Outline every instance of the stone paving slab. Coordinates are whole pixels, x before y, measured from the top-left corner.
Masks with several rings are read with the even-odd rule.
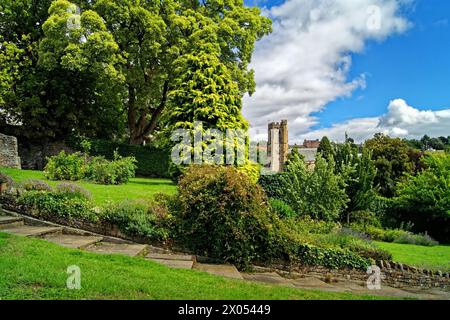
[[[157,263],[162,264],[171,268],[178,269],[192,269],[194,262],[194,261],[179,260],[175,260],[155,259],[148,259],[150,260]]]
[[[147,250],[147,245],[135,244],[114,243],[110,242],[102,242],[88,247],[85,249],[93,253],[110,254],[121,254],[131,256],[138,256],[143,254]]]
[[[195,261],[195,256],[191,255],[175,254],[152,253],[151,253],[150,253],[145,257],[149,259],[172,260],[191,261]]]
[[[272,273],[244,273],[242,274],[244,279],[246,280],[260,282],[272,285],[281,285],[290,287],[294,287],[294,284],[288,279],[282,277],[278,274],[274,272]]]
[[[12,227],[24,225],[23,219],[18,217],[6,216],[0,216],[0,229],[10,228]]]
[[[103,240],[103,237],[87,236],[76,235],[60,234],[50,235],[44,237],[44,239],[50,242],[69,248],[82,249],[97,243]]]
[[[17,226],[9,228],[5,228],[1,230],[4,232],[20,236],[32,237],[36,237],[52,233],[57,233],[62,231],[62,227],[52,227],[32,226],[25,225],[21,226]]]
[[[234,265],[214,264],[209,264],[197,263],[194,265],[194,269],[201,271],[206,272],[210,274],[216,275],[228,278],[239,279],[244,279],[244,278]]]

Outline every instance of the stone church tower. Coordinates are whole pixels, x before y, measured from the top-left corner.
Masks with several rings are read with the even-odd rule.
[[[282,120],[281,123],[275,122],[268,124],[268,156],[270,160],[270,169],[275,172],[280,172],[284,170],[284,166],[287,160],[288,152],[289,148],[288,139],[288,125],[287,120]]]

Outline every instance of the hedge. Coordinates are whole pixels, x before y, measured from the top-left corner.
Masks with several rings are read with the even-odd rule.
[[[107,159],[112,160],[114,159],[114,151],[118,150],[119,154],[124,157],[135,157],[137,161],[137,166],[136,173],[138,176],[155,178],[170,178],[169,173],[170,155],[167,151],[151,146],[131,145],[123,143],[112,142],[107,140],[93,139],[94,140],[89,140],[91,144],[90,154],[93,156],[103,156]],[[76,139],[73,139],[68,142],[75,149],[82,151],[81,145],[81,141],[77,141]]]

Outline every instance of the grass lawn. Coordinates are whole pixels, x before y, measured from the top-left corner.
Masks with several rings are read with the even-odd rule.
[[[99,255],[77,250],[67,249],[43,240],[18,237],[0,233],[0,299],[146,299],[182,300],[187,299],[243,299],[247,300],[266,299],[270,300],[279,299],[362,299],[367,300],[384,298],[378,297],[362,296],[345,293],[339,293],[312,291],[285,287],[264,285],[237,280],[225,279],[197,271],[172,269],[144,259],[115,255]],[[72,265],[80,266],[81,274],[81,290],[70,290],[65,287],[68,276],[66,273],[67,267]]]
[[[414,245],[390,243],[379,242],[375,242],[379,247],[388,251],[393,255],[394,261],[404,263],[408,265],[435,270],[450,271],[450,246],[438,246],[430,247]]]
[[[127,184],[115,186],[116,185],[109,185],[107,186],[84,181],[73,182],[90,191],[92,194],[94,202],[99,205],[108,201],[117,202],[127,199],[150,199],[157,193],[161,193],[172,194],[176,193],[176,185],[170,180],[162,179],[133,178]],[[24,170],[5,168],[0,168],[0,171],[12,177],[15,181],[19,182],[28,179],[37,179],[44,180],[52,186],[56,186],[61,181],[50,181],[46,179],[42,171]]]

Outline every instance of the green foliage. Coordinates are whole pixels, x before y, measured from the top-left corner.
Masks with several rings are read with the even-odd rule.
[[[107,222],[117,226],[125,235],[136,237],[140,237],[150,241],[168,241],[170,234],[171,217],[166,209],[163,205],[155,203],[150,203],[143,201],[131,201],[127,200],[117,204],[107,204],[102,210],[100,215],[102,222]]]
[[[261,168],[262,167],[258,164],[253,163],[249,162],[247,162],[243,165],[236,168],[240,172],[244,173],[250,178],[252,182],[256,184],[260,178]]]
[[[314,266],[322,266],[333,269],[348,268],[353,268],[362,270],[366,270],[371,263],[369,259],[362,257],[358,254],[351,251],[347,248],[344,249],[331,246],[328,244],[324,247],[319,245],[306,242],[304,236],[293,230],[285,223],[279,227],[273,235],[270,244],[267,248],[267,254],[278,260],[283,256],[283,259],[295,264],[309,265]],[[314,241],[318,243],[316,236]],[[310,242],[313,237],[309,236]]]
[[[75,184],[71,183],[70,183],[65,182],[58,184],[55,189],[56,192],[66,195],[66,196],[88,200],[92,200],[92,194],[87,190]]]
[[[450,202],[450,155],[442,153],[431,153],[426,155],[424,161],[426,169],[415,176],[408,176],[407,180],[398,184],[398,198],[396,198],[396,202],[400,211],[399,220],[413,222],[415,230],[419,232],[423,232],[427,231],[436,238],[443,241],[450,241]]]
[[[382,229],[382,228],[369,225],[363,225],[355,223],[351,224],[351,228],[357,231],[362,232],[368,235],[371,240],[408,244],[412,244],[426,246],[434,246],[440,244],[434,240],[428,235],[414,234],[408,231],[403,230],[399,229]]]
[[[112,185],[116,185],[128,183],[129,180],[135,176],[136,162],[135,158],[131,157],[121,157],[117,154],[114,161],[109,161],[102,157],[95,157],[91,159],[88,170],[86,175],[87,179],[94,181],[101,184]]]
[[[323,234],[315,237],[317,242],[323,246],[329,246],[331,245],[340,248],[349,250],[354,253],[366,258],[371,259],[375,261],[384,260],[388,261],[392,260],[392,255],[387,252],[376,247],[377,246],[364,239],[361,239],[344,230],[345,231],[331,233],[327,234]]]
[[[46,166],[44,170],[46,177],[51,180],[60,180],[75,181],[83,179],[85,177],[88,164],[87,163],[87,159],[79,153],[66,154],[66,151],[62,151],[57,155],[49,158]]]
[[[396,185],[406,174],[413,173],[416,165],[411,157],[411,148],[402,140],[398,138],[391,138],[388,136],[381,134],[376,134],[374,138],[366,141],[364,147],[372,152],[372,158],[375,162],[377,173],[375,179],[375,185],[379,186],[380,190],[379,189],[381,196],[392,197],[395,193]]]
[[[285,173],[281,174],[281,179],[283,194],[280,199],[284,201],[288,204],[300,215],[308,215],[313,218],[331,221],[337,219],[346,206],[348,199],[344,189],[345,186],[341,176],[335,174],[334,162],[331,158],[328,163],[319,155],[316,160],[316,164],[313,171],[307,170],[305,165],[298,152],[294,151],[290,155],[287,163]]]
[[[24,193],[19,197],[18,202],[20,204],[34,209],[38,216],[45,219],[48,218],[80,219],[84,219],[88,221],[96,221],[97,219],[96,215],[93,211],[91,203],[87,200],[75,195],[73,195],[67,192],[52,192],[30,191]]]
[[[269,200],[272,210],[281,218],[292,218],[298,215],[297,214],[288,204],[287,204],[283,201],[275,198],[270,198]]]
[[[51,186],[44,181],[36,179],[28,179],[20,183],[20,188],[26,191],[45,191],[49,192],[53,190],[52,189]]]
[[[267,196],[271,198],[282,199],[285,191],[284,187],[284,183],[282,174],[272,174],[270,175],[261,175],[259,179],[258,184],[263,188],[267,195]]]
[[[179,229],[179,238],[184,244],[197,253],[223,259],[241,266],[245,266],[261,256],[268,244],[269,236],[275,216],[272,215],[265,196],[261,188],[253,183],[247,175],[240,173],[233,167],[217,167],[204,165],[190,167],[179,182],[179,195],[176,200],[177,204],[176,218]]]
[[[324,136],[320,142],[317,152],[318,151],[324,159],[328,160],[332,157],[334,158],[335,156],[332,145],[328,137]]]
[[[169,154],[166,150],[149,145],[145,146],[127,144],[98,139],[87,139],[72,137],[69,143],[74,148],[85,152],[83,145],[83,142],[89,144],[89,153],[94,156],[102,156],[109,160],[114,160],[114,152],[117,150],[119,154],[125,157],[134,157],[137,162],[136,175],[146,177],[169,178],[169,166],[171,163]]]
[[[102,157],[95,157],[91,158],[78,152],[71,154],[67,154],[63,151],[58,155],[48,158],[48,162],[45,168],[45,174],[48,179],[55,180],[62,180],[77,181],[83,179],[87,179],[102,184],[112,184],[116,185],[126,183],[135,176],[136,162],[135,158],[131,157],[122,157],[115,153],[113,161],[109,161]]]
[[[341,229],[341,225],[339,223],[327,221],[319,220],[315,220],[308,216],[299,218],[286,220],[286,225],[290,226],[292,230],[299,234],[328,234],[337,231]]]

